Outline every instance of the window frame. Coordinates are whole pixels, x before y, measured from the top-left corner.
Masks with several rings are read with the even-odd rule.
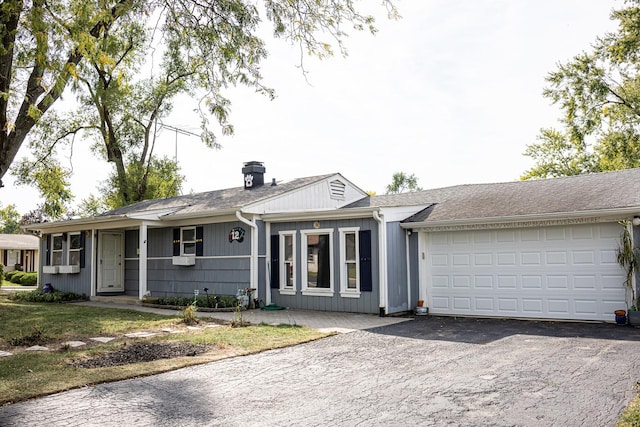
[[[64,245],[65,241],[63,233],[56,233],[51,235],[51,240],[50,255],[49,264],[52,266],[59,266],[64,265]],[[58,237],[60,238],[60,249],[55,249],[55,242]],[[60,258],[59,263],[54,263],[54,255],[60,253]]]
[[[295,295],[297,291],[297,244],[296,240],[297,232],[296,230],[279,231],[279,263],[278,267],[279,269],[279,288],[280,294],[287,295]],[[292,286],[287,286],[287,261],[285,257],[286,245],[286,238],[291,236],[292,242],[292,258],[291,262],[292,274]]]
[[[76,265],[80,267],[81,263],[82,240],[81,231],[76,232],[69,232],[67,235],[67,265]],[[78,248],[72,248],[71,239],[74,235],[78,235]],[[77,253],[78,260],[77,264],[71,264],[71,253]]]
[[[188,226],[186,227],[180,227],[180,256],[191,257],[196,257],[197,251],[197,226]],[[192,230],[193,234],[193,240],[185,240],[184,236],[184,232],[188,230]],[[193,244],[193,253],[185,253],[185,244]]]
[[[339,228],[340,260],[340,293],[341,297],[352,298],[359,298],[361,294],[360,283],[360,262],[359,245],[360,247],[359,235],[360,227],[345,227],[343,228]],[[349,234],[354,234],[355,256],[353,260],[347,260],[347,252],[346,248],[347,236]],[[355,280],[356,288],[348,288],[349,281],[348,274],[349,271],[348,264],[355,264],[356,274]]]
[[[302,270],[301,274],[302,284],[301,291],[303,295],[310,296],[333,296],[335,287],[334,280],[334,229],[309,229],[309,230],[300,230],[301,238],[301,261]],[[312,235],[329,235],[329,288],[308,287],[308,237]]]

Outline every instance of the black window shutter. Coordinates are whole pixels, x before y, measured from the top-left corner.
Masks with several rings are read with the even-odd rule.
[[[203,256],[203,228],[204,227],[200,226],[196,228],[196,256]]]
[[[360,269],[360,291],[367,292],[372,292],[372,272],[371,249],[371,230],[361,230],[359,233],[359,251],[360,261],[359,265]]]
[[[271,238],[271,282],[270,287],[273,289],[279,289],[279,267],[280,269],[279,260],[279,235],[272,235]]]
[[[46,237],[46,247],[45,254],[44,265],[50,265],[50,261],[51,241],[51,236],[49,233]]]
[[[80,234],[80,245],[81,247],[79,257],[80,255],[80,268],[85,268],[85,250],[86,240],[85,231],[81,231]]]
[[[173,231],[173,256],[179,256],[180,254],[180,245],[181,233],[179,228],[174,228]]]

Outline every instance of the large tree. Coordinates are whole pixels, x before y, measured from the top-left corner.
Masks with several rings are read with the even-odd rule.
[[[640,167],[640,30],[640,0],[627,0],[623,8],[611,12],[611,19],[619,21],[617,31],[608,33],[596,40],[590,51],[581,53],[565,64],[559,64],[558,69],[547,76],[548,85],[543,95],[559,106],[562,112],[561,129],[543,129],[538,137],[539,142],[528,146],[524,154],[534,159],[536,165],[523,175],[522,179],[553,177]]]
[[[257,34],[260,21],[270,21],[275,37],[285,38],[302,50],[321,57],[332,55],[332,43],[343,53],[344,27],[350,25],[356,30],[375,30],[373,17],[357,12],[353,0],[265,0],[260,3],[250,0],[71,0],[52,2],[41,0],[5,0],[0,6],[0,36],[3,40],[0,56],[0,122],[4,125],[0,137],[0,179],[4,176],[26,138],[41,125],[40,138],[33,138],[38,162],[50,155],[58,144],[71,140],[81,130],[94,130],[101,142],[99,150],[114,165],[116,180],[124,204],[145,198],[148,177],[154,164],[161,160],[153,157],[153,128],[160,117],[170,109],[172,97],[184,91],[198,98],[205,142],[214,147],[216,131],[210,127],[209,116],[214,117],[219,127],[217,132],[232,133],[233,129],[228,119],[230,102],[223,93],[226,86],[243,84],[272,97],[272,90],[264,84],[259,68],[261,60],[267,56],[266,44]],[[68,117],[45,115],[71,83],[83,106],[92,105],[92,111]],[[163,53],[159,66],[148,80],[140,78],[140,72],[150,49],[161,49]],[[390,14],[396,13],[390,0],[383,0]],[[130,171],[135,171],[140,181],[132,183]],[[166,170],[171,164],[164,164],[161,169]]]
[[[418,178],[413,174],[407,174],[403,172],[395,172],[392,177],[392,181],[386,188],[386,194],[397,194],[407,192],[421,191],[422,189],[418,184]]]

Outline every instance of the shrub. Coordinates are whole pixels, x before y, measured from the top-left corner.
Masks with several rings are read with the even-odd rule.
[[[25,292],[17,292],[10,297],[12,300],[30,302],[53,302],[58,303],[72,301],[87,300],[86,295],[81,295],[71,292],[54,291],[52,292],[46,293],[41,289],[35,289],[37,290]]]
[[[20,284],[24,286],[32,286],[37,284],[37,273],[33,272],[29,272],[31,273],[24,273],[21,278],[20,280]]]
[[[235,307],[237,306],[237,299],[235,296],[225,295],[215,295],[205,296],[199,295],[196,300],[196,307],[222,308]],[[182,307],[187,307],[193,304],[195,298],[191,297],[163,297],[148,300],[148,302],[159,305],[164,305]]]
[[[4,278],[4,271],[5,267],[3,263],[0,262],[0,284]]]
[[[23,277],[25,273],[21,271],[15,270],[10,272],[7,274],[11,277],[8,280],[16,284],[21,284],[22,277]]]
[[[13,275],[17,272],[15,271],[8,271],[4,273],[5,280],[10,281],[11,283]]]
[[[188,325],[192,325],[198,323],[197,317],[196,316],[197,308],[195,303],[190,303],[182,312],[182,316],[184,323]]]

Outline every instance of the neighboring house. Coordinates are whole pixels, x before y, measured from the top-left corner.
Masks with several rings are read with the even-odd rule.
[[[39,239],[32,235],[10,234],[0,234],[0,261],[5,267],[5,271],[12,271],[17,269],[30,272],[37,271],[39,263],[38,257]]]
[[[617,265],[615,253],[622,227],[618,222],[640,216],[640,194],[634,184],[640,181],[640,169],[546,180],[458,186],[419,192],[371,197],[338,173],[264,185],[264,166],[256,161],[243,165],[244,187],[141,202],[96,217],[28,226],[29,230],[42,234],[42,283],[52,283],[55,288],[91,295],[188,296],[207,287],[210,293],[235,294],[239,289],[256,288],[259,300],[293,308],[387,314],[411,311],[420,298],[433,314],[614,321],[615,309],[626,308],[623,270]],[[640,241],[638,226],[633,233],[636,242]]]

